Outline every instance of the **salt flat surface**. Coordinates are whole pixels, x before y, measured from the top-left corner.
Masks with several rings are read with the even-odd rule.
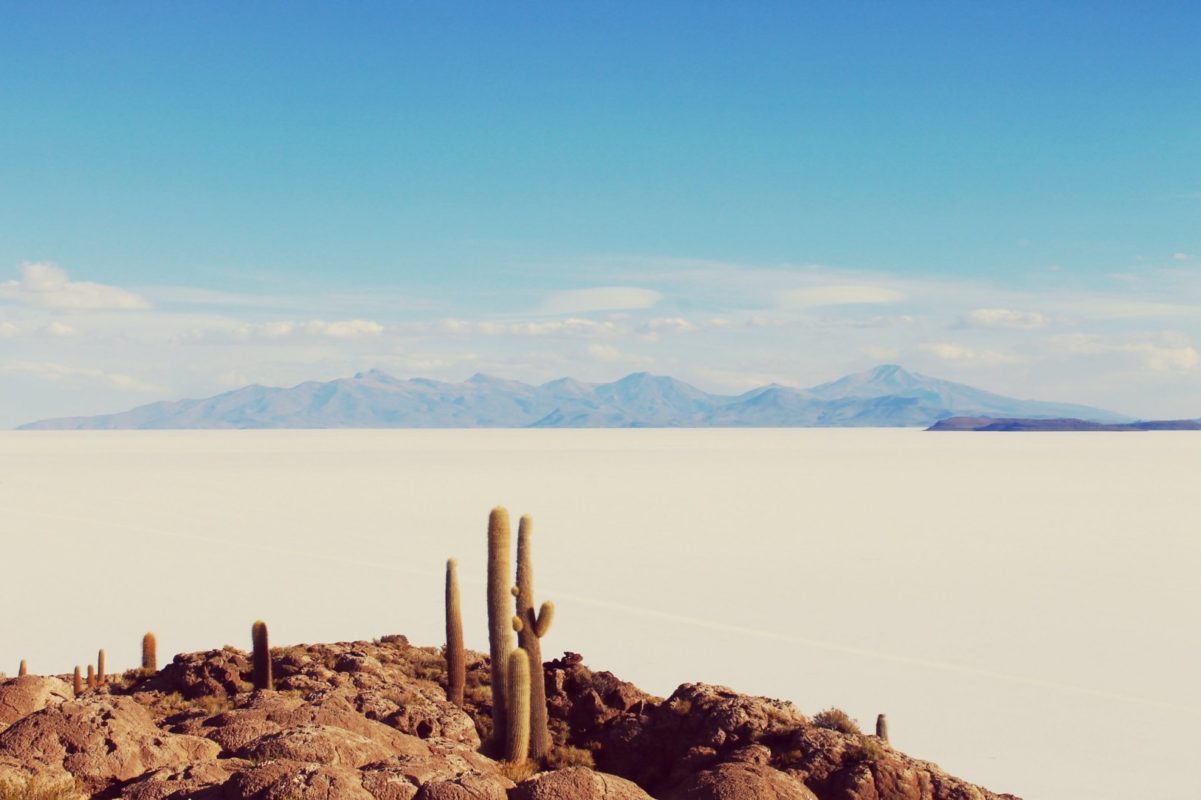
[[[1201,491],[1201,435],[1190,433],[927,433],[911,430],[394,431],[0,432],[0,529],[3,533],[1,667],[12,673],[23,656],[35,672],[67,672],[105,646],[111,670],[136,666],[142,632],[157,632],[162,656],[229,643],[247,648],[251,621],[267,619],[274,644],[370,638],[399,631],[418,644],[441,644],[443,560],[460,558],[468,646],[487,650],[483,581],[486,514],[497,503],[536,517],[536,595],[559,606],[543,652],[579,651],[588,663],[666,695],[680,682],[701,680],[795,701],[807,713],[838,705],[870,729],[877,712],[888,712],[894,745],[987,787],[1036,800],[1195,799],[1196,717],[1201,711]]]

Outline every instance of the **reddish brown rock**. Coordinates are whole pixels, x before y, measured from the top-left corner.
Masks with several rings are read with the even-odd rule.
[[[338,727],[322,725],[301,725],[264,736],[240,749],[236,755],[253,761],[286,760],[358,768],[373,763],[383,761],[396,754],[401,746],[410,752],[414,750],[403,739],[399,747],[393,739],[385,743]],[[423,748],[418,740],[419,751]]]
[[[228,800],[375,800],[363,787],[359,771],[351,768],[280,760],[252,766],[235,774],[223,787],[222,797]]]
[[[565,769],[541,773],[520,784],[510,794],[510,800],[653,800],[646,792],[629,780],[583,767],[573,767]]]
[[[65,702],[42,710],[20,720],[0,734],[0,756],[15,760],[26,767],[54,772],[65,769],[93,793],[119,781],[125,781],[161,767],[178,768],[215,758],[220,750],[213,742],[196,737],[168,734],[158,729],[149,713],[131,698],[100,695]]]
[[[422,785],[415,796],[414,800],[507,800],[509,789],[513,787],[512,782],[498,775],[480,775],[472,773],[463,775],[452,780],[437,780],[428,782]]]
[[[59,704],[74,697],[72,687],[58,678],[27,675],[11,679],[0,681],[0,729],[26,716],[49,706]]]
[[[764,765],[744,762],[731,762],[694,774],[661,796],[663,800],[817,800],[817,796],[801,782],[780,771]]]

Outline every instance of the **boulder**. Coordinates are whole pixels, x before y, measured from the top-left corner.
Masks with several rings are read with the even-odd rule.
[[[0,730],[26,716],[49,706],[59,704],[75,697],[72,687],[59,678],[27,675],[7,680],[0,681]]]
[[[652,800],[646,792],[629,780],[583,767],[572,767],[565,769],[541,773],[521,783],[510,794],[510,800]]]
[[[129,697],[97,695],[69,701],[43,709],[16,722],[0,734],[0,758],[12,759],[27,767],[52,773],[65,770],[90,791],[97,792],[114,783],[128,780],[159,768],[179,768],[216,758],[221,749],[214,743],[198,737],[170,734],[158,729],[149,713]]]
[[[695,774],[662,795],[662,800],[817,800],[817,796],[801,782],[780,771],[764,765],[744,762],[728,762]]]

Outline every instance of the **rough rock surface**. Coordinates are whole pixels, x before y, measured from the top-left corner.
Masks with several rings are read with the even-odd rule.
[[[0,682],[0,730],[22,718],[51,705],[59,704],[74,697],[71,686],[58,678],[27,675]]]
[[[816,727],[792,704],[703,684],[685,684],[664,701],[606,672],[591,672],[575,654],[547,663],[544,670],[552,735],[565,763],[596,762],[596,769],[579,766],[541,772],[515,786],[506,774],[518,774],[479,751],[490,730],[489,665],[484,655],[468,653],[467,708],[459,709],[445,700],[443,659],[438,649],[413,647],[402,636],[377,641],[297,646],[272,650],[276,691],[253,691],[249,655],[232,647],[180,655],[156,675],[131,672],[77,698],[61,676],[0,680],[0,744],[0,779],[60,780],[78,787],[81,797],[150,800],[646,800],[1010,800],[946,775],[935,765],[896,752],[874,737]]]
[[[510,795],[510,800],[650,800],[650,796],[633,782],[610,774],[600,773],[584,767],[572,767],[565,769],[542,773],[518,785]]]

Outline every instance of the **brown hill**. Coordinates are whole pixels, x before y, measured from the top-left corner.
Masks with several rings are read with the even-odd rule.
[[[129,798],[133,800],[610,800],[954,800],[1012,800],[947,775],[935,765],[906,756],[876,737],[858,733],[829,714],[810,720],[791,704],[702,684],[683,684],[667,699],[653,697],[605,672],[593,672],[572,656],[545,664],[544,675],[555,748],[546,770],[530,777],[479,752],[491,721],[488,657],[469,651],[465,709],[446,701],[444,661],[440,649],[413,647],[400,635],[378,641],[297,646],[272,649],[276,690],[252,691],[249,655],[233,648],[181,655],[157,674],[133,671],[76,697],[68,678],[28,676],[0,681],[0,784],[3,798]]]

